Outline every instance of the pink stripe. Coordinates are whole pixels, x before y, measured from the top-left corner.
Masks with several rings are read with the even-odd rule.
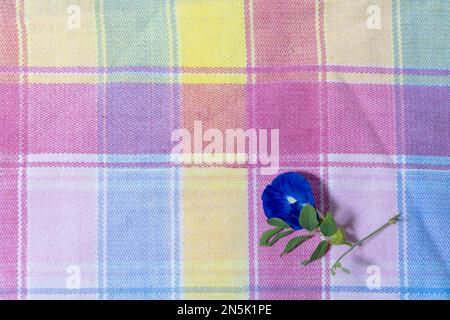
[[[329,137],[329,152],[334,153],[377,154],[396,154],[395,117],[395,109],[394,105],[395,97],[394,91],[395,87],[391,85],[373,84],[364,84],[328,83],[328,98],[330,102],[330,123],[329,127],[330,131]],[[348,125],[342,125],[343,122]],[[354,101],[358,101],[357,105]]]
[[[60,152],[89,153],[95,153],[98,151],[97,104],[97,86],[88,84],[29,84],[23,88],[27,88],[29,100],[28,123],[33,126],[29,133],[29,140],[33,141],[29,151],[33,153],[56,153]]]
[[[272,247],[268,247],[260,248],[258,256],[259,266],[259,282],[257,287],[260,299],[306,299],[317,300],[321,299],[322,277],[322,270],[320,261],[305,267],[300,266],[300,262],[307,259],[318,244],[319,239],[315,238],[305,243],[289,254],[279,257],[287,241],[286,239],[281,240]],[[258,238],[265,231],[271,227],[266,224],[261,201],[260,196],[265,188],[271,181],[274,177],[258,175],[257,178],[257,188],[256,193],[258,196],[257,202],[258,226]],[[319,169],[313,169],[315,170],[301,171],[310,181],[312,185],[315,198],[319,200]],[[298,171],[298,166],[291,168],[285,168],[285,171]],[[304,231],[299,231],[294,234],[297,235],[304,234]]]
[[[254,1],[254,31],[256,64],[264,66],[252,69],[258,73],[270,72],[279,73],[268,76],[258,75],[255,90],[255,107],[258,111],[253,126],[261,128],[280,128],[280,162],[284,165],[297,155],[317,154],[311,163],[318,163],[318,130],[309,124],[319,122],[317,98],[319,93],[317,85],[305,83],[279,84],[261,84],[260,81],[269,82],[275,78],[284,81],[291,79],[289,72],[307,72],[306,79],[317,81],[317,73],[321,67],[317,65],[317,50],[314,13],[315,1],[305,1],[301,3],[290,0],[281,0],[275,7],[264,1]],[[259,248],[256,257],[251,257],[258,260],[258,269],[250,273],[250,287],[258,291],[258,299],[321,299],[322,274],[320,262],[303,268],[298,264],[313,251],[317,243],[313,240],[303,245],[301,249],[280,258],[279,254],[287,242],[282,240],[270,248]],[[256,179],[256,190],[250,190],[257,195],[251,204],[256,201],[256,212],[252,212],[251,217],[257,216],[257,230],[256,241],[269,227],[266,222],[260,197],[264,189],[274,177],[257,174]],[[306,162],[295,160],[295,168],[282,167],[281,171],[298,170],[299,162],[303,166]],[[309,175],[317,177],[318,170],[314,169]],[[319,179],[315,178],[314,182],[316,191]],[[280,13],[287,19],[279,20]],[[251,234],[255,230],[250,222]],[[255,283],[256,272],[259,282]],[[302,48],[294,52],[292,48]],[[318,200],[318,192],[314,193]],[[302,137],[301,142],[297,137]]]
[[[1,36],[0,47],[0,70],[5,69],[10,69],[14,70],[17,69],[18,61],[18,42],[15,12],[14,2],[10,1],[0,1],[0,32]]]
[[[16,169],[6,169],[0,168],[1,179],[0,194],[0,200],[1,204],[0,209],[0,269],[0,300],[7,299],[15,299],[17,296],[17,259],[18,237],[17,231],[18,219],[17,197],[18,193],[17,186],[17,181],[18,177]]]
[[[18,77],[14,76],[11,84],[0,84],[0,137],[0,153],[8,157],[2,160],[8,165],[0,165],[0,299],[17,299],[18,257],[18,171],[17,167],[19,147],[19,87],[17,83]],[[14,2],[8,1],[0,1],[0,64],[7,66],[18,65],[18,52],[17,31],[15,18],[16,14]]]
[[[21,146],[22,159],[24,168],[22,172],[21,183],[22,187],[21,192],[21,233],[22,237],[21,242],[21,260],[22,270],[21,275],[22,283],[21,294],[22,299],[26,299],[27,259],[27,254],[26,250],[27,246],[27,220],[28,216],[27,205],[27,165],[28,143],[28,90],[27,86],[28,78],[27,73],[23,73],[23,83],[21,91],[22,95],[21,100],[21,135],[22,139]],[[25,7],[24,0],[19,1],[20,28],[22,35],[22,43],[20,44],[22,48],[22,62],[25,67],[28,63],[27,42],[27,37],[25,21]]]
[[[18,171],[17,167],[19,146],[19,86],[16,84],[0,84],[0,135],[3,137],[0,140],[0,154],[4,154],[9,155],[0,166],[0,299],[13,299],[17,297],[17,268],[18,230],[18,192],[17,187]]]

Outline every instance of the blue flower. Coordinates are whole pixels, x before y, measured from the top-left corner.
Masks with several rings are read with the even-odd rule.
[[[300,212],[303,206],[309,204],[315,207],[315,203],[310,184],[306,178],[299,174],[294,172],[287,172],[276,177],[271,184],[266,187],[262,195],[264,213],[268,219],[273,218],[279,218],[289,224],[293,229],[297,230],[302,229],[299,223],[299,218]]]

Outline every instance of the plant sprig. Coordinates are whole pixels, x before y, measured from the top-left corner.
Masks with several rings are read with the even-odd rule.
[[[299,223],[304,229],[308,231],[307,235],[296,236],[288,241],[281,255],[287,254],[293,251],[307,241],[316,236],[320,236],[321,240],[309,258],[301,263],[302,267],[324,257],[328,251],[332,246],[345,245],[350,246],[336,261],[330,269],[331,274],[335,275],[338,269],[345,273],[349,274],[351,271],[344,267],[341,262],[344,257],[357,247],[362,245],[365,241],[377,235],[385,229],[399,221],[400,215],[398,214],[390,219],[383,225],[362,239],[354,243],[349,242],[345,237],[345,233],[343,229],[338,227],[331,213],[327,213],[324,215],[319,212],[311,205],[306,205],[302,207],[299,217]],[[267,219],[267,223],[275,228],[267,231],[262,234],[260,241],[260,246],[272,246],[281,239],[290,235],[294,232],[289,224],[279,218]]]
[[[365,237],[359,241],[351,245],[350,248],[345,251],[336,261],[331,268],[330,271],[333,275],[335,274],[337,269],[341,269],[343,271],[347,273],[350,273],[350,271],[342,266],[340,262],[344,257],[354,249],[357,247],[362,245],[364,241],[365,241],[373,237],[388,227],[395,224],[399,221],[400,215],[400,214],[395,215],[397,216],[392,217],[383,225]]]

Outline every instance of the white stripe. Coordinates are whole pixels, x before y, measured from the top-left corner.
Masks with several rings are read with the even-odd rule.
[[[324,188],[323,184],[324,174],[324,168],[322,164],[324,160],[323,152],[319,154],[320,170],[320,180],[319,185],[320,199],[324,200]],[[323,138],[323,121],[322,102],[321,95],[319,95],[319,120],[321,124],[319,127],[320,134],[319,135],[319,140],[320,152],[322,152]],[[323,301],[326,297],[325,286],[326,280],[325,275],[326,269],[326,265],[324,259],[322,259],[321,264],[321,298]],[[316,31],[316,39],[318,59],[319,64],[322,64],[321,40],[320,33]],[[315,0],[315,24],[316,30],[319,30],[320,22],[320,18],[319,13],[320,9],[318,0]],[[322,82],[324,78],[323,72],[320,72],[319,92],[322,92],[323,88]],[[320,211],[323,212],[324,210],[324,201],[321,201]],[[314,159],[310,154],[309,158],[310,156],[314,161]]]
[[[47,153],[43,154],[28,154],[28,160],[30,163],[41,162],[61,162],[66,163],[70,162],[93,163],[99,162],[98,161],[99,154],[89,154],[67,153]]]
[[[252,178],[253,176],[252,183],[253,194],[252,196],[253,200],[252,209],[254,217],[253,222],[253,230],[254,228],[253,237],[253,246],[254,268],[254,282],[256,290],[254,291],[255,299],[259,299],[259,270],[258,243],[258,230],[257,207],[257,194],[256,190],[257,186],[256,181],[256,169],[252,169]]]
[[[22,280],[21,273],[22,275],[22,241],[22,224],[23,222],[21,213],[22,211],[22,182],[23,168],[19,166],[18,175],[18,213],[19,211],[18,218],[18,239],[17,262],[18,271],[17,283],[18,289],[21,289],[23,285]],[[19,291],[17,293],[19,301],[21,298],[21,290],[17,290]]]
[[[322,284],[321,291],[321,299],[324,300],[326,299],[326,292],[325,287],[326,283],[326,279],[325,275],[326,271],[326,266],[325,259],[321,259],[321,286]],[[324,174],[324,167],[320,165],[320,180],[319,184],[320,188],[320,199],[324,199],[324,188],[323,184]],[[321,201],[320,211],[323,213],[324,211],[324,201]],[[321,162],[323,161],[321,157]]]
[[[103,154],[98,154],[60,153],[47,153],[43,154],[28,154],[28,162],[31,163],[45,162],[52,163],[58,162],[63,163],[99,163],[99,159],[107,159],[109,163],[161,163],[170,161],[171,156],[166,154],[110,154],[107,155]]]
[[[107,156],[109,162],[138,163],[152,163],[171,162],[178,163],[186,162],[189,157],[192,157],[192,154],[140,154],[136,155],[126,154],[117,154],[103,155],[95,153],[86,154],[78,153],[42,153],[38,154],[28,154],[27,159],[29,163],[46,162],[52,163],[56,162],[67,163],[73,162],[86,163],[98,163],[98,156]],[[369,154],[346,154],[332,153],[327,155],[330,162],[344,162],[367,163],[378,163],[393,164],[397,163],[397,155]],[[286,155],[282,157],[286,160],[295,161],[299,160],[308,161],[315,161],[319,156],[319,161],[323,161],[324,154],[304,154],[300,155]],[[0,154],[0,161],[7,161],[14,155],[4,154]],[[244,159],[245,154],[241,154],[240,160]]]
[[[179,219],[179,225],[180,227],[178,231],[179,237],[178,247],[179,249],[179,256],[178,254],[179,261],[184,261],[183,256],[183,216],[184,212],[182,204],[183,202],[182,196],[182,192],[178,192],[178,197]],[[184,264],[182,263],[180,264],[179,273],[179,285],[182,289],[184,286]],[[179,179],[179,190],[183,190],[183,185],[182,170],[180,170]],[[183,299],[184,293],[183,289],[180,294],[180,299]]]
[[[333,153],[328,155],[329,162],[348,162],[371,163],[382,163],[393,164],[397,163],[397,155],[370,154],[341,154]]]
[[[101,167],[103,177],[102,184],[103,182],[102,191],[102,201],[103,205],[102,216],[102,237],[103,235],[102,242],[102,270],[103,274],[102,277],[103,281],[102,286],[105,290],[103,297],[103,299],[107,299],[108,294],[107,290],[107,233],[106,235],[107,229],[107,184],[108,174],[107,169]]]
[[[407,287],[409,287],[408,268],[408,218],[406,200],[406,171],[404,168],[406,160],[403,155],[402,160],[403,169],[401,169],[402,185],[402,215],[401,220],[402,218],[403,248],[403,269],[405,285]],[[408,293],[405,293],[405,299],[409,299]]]
[[[176,237],[175,232],[175,217],[176,213],[175,208],[175,183],[176,183],[175,179],[176,175],[175,172],[176,168],[170,168],[170,193],[169,197],[170,197],[169,201],[170,205],[170,266],[171,274],[170,287],[174,289],[176,285],[175,252],[175,241]],[[175,299],[176,297],[175,291],[171,291],[171,299]]]

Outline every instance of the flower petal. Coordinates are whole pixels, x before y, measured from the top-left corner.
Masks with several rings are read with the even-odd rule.
[[[311,186],[307,179],[298,173],[294,172],[288,172],[280,175],[275,178],[271,184],[274,188],[287,197],[288,196],[295,198],[301,205],[308,203],[315,207],[315,202],[313,196]]]
[[[264,213],[268,219],[276,217],[286,216],[289,215],[291,209],[288,201],[287,200],[285,195],[277,190],[271,185],[268,185],[263,192],[262,197]]]
[[[302,207],[306,204],[310,204],[315,207],[315,203],[310,184],[306,178],[299,174],[294,172],[287,172],[276,177],[271,184],[266,187],[262,195],[263,206],[265,215],[270,219],[275,217],[281,219],[290,225],[293,229],[298,230],[302,228],[299,224],[299,218]]]
[[[299,223],[299,219],[300,211],[295,204],[292,204],[290,207],[290,211],[289,215],[285,216],[280,219],[282,219],[291,226],[294,230],[298,230],[302,229],[302,228]]]
[[[298,206],[298,203],[292,204],[289,203],[285,195],[276,190],[272,185],[268,185],[265,189],[262,195],[264,213],[268,219],[277,217],[281,219],[287,223],[295,230],[301,229],[301,226],[299,224],[299,220],[300,210]]]

